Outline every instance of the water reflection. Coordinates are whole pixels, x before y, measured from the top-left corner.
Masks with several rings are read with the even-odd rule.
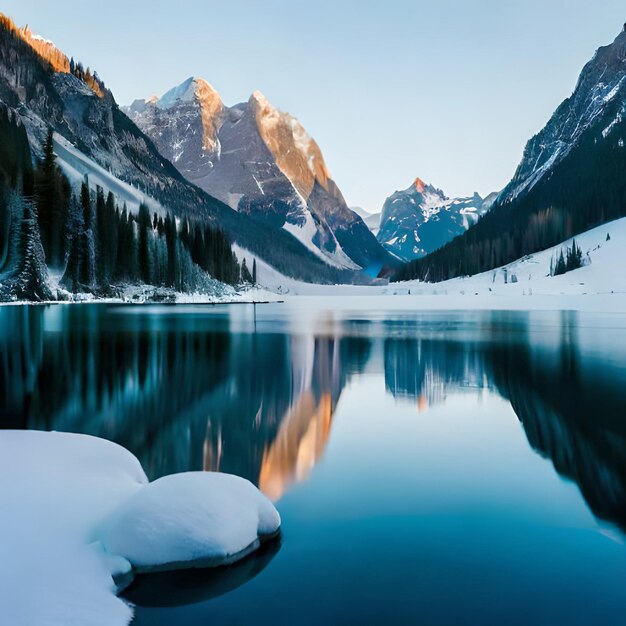
[[[243,560],[231,565],[223,567],[152,573],[137,576],[130,587],[124,592],[124,597],[137,607],[174,607],[200,603],[226,594],[251,581],[265,569],[280,550],[280,539],[265,543],[254,553]]]
[[[365,373],[383,374],[386,390],[400,402],[412,402],[419,412],[445,401],[448,394],[470,389],[492,389],[510,402],[533,449],[550,460],[558,473],[576,482],[594,515],[626,528],[626,434],[623,359],[610,350],[626,345],[624,329],[612,330],[610,349],[601,346],[596,333],[607,336],[606,319],[597,326],[582,326],[574,313],[532,321],[528,315],[506,313],[389,316],[376,320],[327,315],[323,327],[281,325],[270,308],[259,321],[249,306],[236,309],[138,309],[130,307],[80,306],[72,307],[12,307],[0,309],[0,419],[3,427],[53,429],[88,433],[117,441],[137,455],[151,478],[180,471],[204,469],[230,472],[249,478],[273,499],[279,499],[294,482],[305,480],[324,453],[332,432],[334,411],[352,376]]]

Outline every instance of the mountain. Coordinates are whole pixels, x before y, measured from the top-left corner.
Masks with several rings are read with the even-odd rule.
[[[377,235],[380,227],[381,213],[371,213],[360,207],[351,207],[352,211],[359,215],[366,225],[375,236]]]
[[[385,201],[380,219],[380,226],[377,235],[379,242],[395,255],[406,261],[421,257],[442,246],[477,222],[488,209],[493,201],[493,194],[484,199],[477,193],[470,197],[452,199],[446,196],[443,191],[425,183],[418,177],[411,186],[405,190],[396,192]]]
[[[488,214],[464,234],[437,251],[402,268],[396,274],[396,280],[415,278],[434,281],[483,272],[504,265],[529,254],[554,246],[595,226],[626,215],[626,28],[617,37],[612,44],[600,48],[583,69],[572,95],[559,106],[543,129],[527,143],[521,162],[512,180],[499,195]]]
[[[250,252],[287,276],[312,282],[363,282],[367,280],[360,272],[355,272],[356,264],[339,268],[317,254],[285,230],[275,228],[250,213],[233,211],[229,206],[189,182],[169,160],[160,153],[157,147],[118,106],[112,94],[96,73],[69,58],[52,43],[26,29],[19,28],[7,17],[0,14],[0,103],[16,114],[26,130],[34,159],[41,160],[49,128],[53,129],[57,163],[73,185],[76,195],[85,174],[94,193],[97,185],[114,194],[120,207],[126,203],[130,212],[136,215],[140,204],[145,203],[151,212],[199,221],[206,226],[222,229],[234,243]]]
[[[254,91],[247,102],[227,107],[215,89],[202,79],[191,77],[159,98],[135,101],[124,111],[155,143],[162,154],[172,162],[184,177],[240,213],[251,216],[275,228],[287,231],[325,261],[342,268],[365,268],[375,273],[390,259],[359,216],[349,209],[337,185],[331,178],[319,146],[295,117],[276,108],[258,91]]]
[[[547,176],[575,150],[587,132],[592,129],[601,129],[602,136],[605,140],[621,120],[626,108],[626,27],[612,44],[598,49],[593,57],[583,68],[572,96],[563,101],[544,128],[527,143],[522,159],[513,178],[500,195],[499,203],[509,202],[530,192],[537,183]]]

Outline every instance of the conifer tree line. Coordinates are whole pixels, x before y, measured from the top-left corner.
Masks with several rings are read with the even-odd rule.
[[[108,89],[95,71],[93,73],[89,67],[85,68],[81,62],[75,62],[73,57],[69,58],[51,43],[40,38],[36,38],[28,27],[18,28],[11,19],[5,16],[0,16],[0,24],[5,37],[12,37],[23,40],[43,59],[49,64],[53,71],[58,72],[70,73],[90,87],[101,98]]]
[[[489,212],[465,233],[429,255],[401,267],[394,276],[396,281],[416,279],[433,282],[474,274],[502,266],[522,257],[554,246],[597,225],[626,216],[626,119],[610,108],[620,106],[620,98],[606,108],[604,118],[617,120],[607,136],[603,135],[604,125],[600,124],[585,132],[574,150],[549,173],[524,195],[507,202],[497,202]]]
[[[553,276],[561,275],[583,266],[582,251],[574,239],[571,246],[561,250],[559,254],[551,259],[550,270],[550,275]]]
[[[49,131],[43,150],[43,157],[34,167],[26,131],[8,108],[0,108],[0,299],[50,300],[53,296],[49,286],[49,269],[60,277],[60,286],[73,293],[92,293],[98,295],[115,295],[118,286],[126,284],[143,284],[185,292],[203,291],[214,287],[211,278],[233,285],[243,282],[252,283],[253,277],[245,262],[240,267],[229,239],[221,229],[195,219],[177,218],[171,214],[152,213],[144,203],[134,215],[125,205],[119,206],[112,192],[105,194],[101,187],[91,190],[87,178],[83,181],[78,194],[74,194],[69,183],[56,163],[52,131]]]

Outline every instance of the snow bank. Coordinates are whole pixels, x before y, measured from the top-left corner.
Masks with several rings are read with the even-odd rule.
[[[111,442],[91,436],[65,433],[32,431],[0,431],[0,492],[2,499],[2,524],[10,518],[45,520],[45,526],[55,531],[61,527],[85,541],[93,541],[92,531],[96,523],[116,509],[122,501],[136,493],[148,480],[137,458],[124,448]]]
[[[195,567],[207,567],[232,563],[258,548],[261,540],[275,536],[280,526],[280,518],[274,506],[248,481],[236,476],[218,473],[192,472],[164,477],[146,486],[130,499],[108,520],[104,522],[100,537],[107,552],[120,555],[129,560],[137,572],[158,571]]]
[[[13,626],[126,625],[132,618],[132,609],[115,595],[116,589],[113,578],[131,580],[133,573],[131,564],[154,568],[179,566],[217,564],[219,560],[231,562],[256,548],[262,539],[277,532],[280,525],[279,514],[251,483],[237,477],[214,474],[188,474],[171,476],[149,484],[138,460],[127,450],[111,442],[84,435],[30,431],[0,431],[0,622]]]
[[[112,574],[121,566],[102,559],[96,546],[90,546],[95,525],[148,482],[139,462],[130,452],[110,442],[82,435],[28,431],[1,431],[0,436],[0,500],[2,504],[0,521],[0,622],[13,625],[55,625],[81,624],[111,626],[129,623],[133,610],[116,597]]]

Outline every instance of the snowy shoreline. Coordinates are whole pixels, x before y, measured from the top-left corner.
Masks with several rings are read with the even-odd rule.
[[[174,301],[167,300],[163,301],[148,298],[142,299],[111,297],[89,297],[66,300],[31,301],[0,301],[0,306],[33,306],[66,305],[103,304],[128,305],[152,305],[167,306],[191,304],[216,305],[245,304],[265,304],[282,302],[281,296],[261,289],[254,289],[242,292],[238,292],[233,296],[216,297],[204,294],[188,294],[176,293]]]
[[[204,299],[179,301],[175,302],[157,302],[153,301],[137,302],[133,302],[117,299],[106,299],[98,299],[75,301],[70,302],[66,301],[47,301],[43,302],[27,301],[0,302],[0,307],[17,306],[28,306],[85,305],[105,305],[140,306],[173,306],[196,305],[208,305],[212,306],[227,305],[262,304],[270,304],[283,303],[285,299],[251,300],[208,300]]]
[[[614,313],[626,313],[626,291],[589,294],[543,293],[521,294],[509,293],[461,293],[457,291],[420,289],[413,286],[409,289],[399,282],[394,293],[386,293],[375,287],[335,286],[320,286],[318,293],[296,294],[277,294],[277,299],[255,300],[208,300],[202,297],[174,302],[132,302],[116,299],[95,299],[71,302],[63,301],[32,302],[26,301],[0,302],[0,307],[39,306],[107,305],[145,307],[156,306],[160,307],[258,305],[309,303],[315,308],[315,301],[325,299],[324,307],[328,306],[329,299],[338,310],[392,309],[421,311],[473,311],[477,310],[510,311],[580,311]]]

